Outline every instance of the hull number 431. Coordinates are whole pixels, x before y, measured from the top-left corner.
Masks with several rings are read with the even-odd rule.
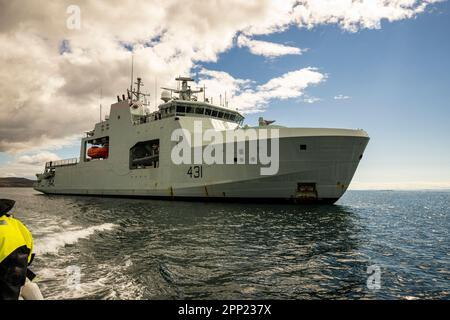
[[[202,178],[203,176],[203,170],[202,166],[192,166],[188,168],[187,174],[192,178]]]

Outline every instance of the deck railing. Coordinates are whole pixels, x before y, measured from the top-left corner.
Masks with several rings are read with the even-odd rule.
[[[79,158],[73,158],[69,159],[59,160],[46,162],[45,167],[46,169],[50,168],[66,166],[75,165],[79,162]]]

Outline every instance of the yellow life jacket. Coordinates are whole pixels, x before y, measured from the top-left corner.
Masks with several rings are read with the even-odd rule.
[[[33,247],[33,239],[31,234],[27,228],[18,220],[11,216],[4,215],[0,217],[0,263],[5,259],[18,248],[25,246],[30,250],[28,257],[28,263],[30,263],[32,257]]]

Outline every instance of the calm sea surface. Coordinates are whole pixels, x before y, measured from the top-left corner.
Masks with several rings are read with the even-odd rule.
[[[31,269],[38,274],[40,287],[45,297],[53,299],[197,299],[329,299],[355,298],[374,299],[412,299],[421,298],[450,299],[450,191],[349,191],[336,205],[318,206],[201,203],[63,196],[44,196],[30,189],[0,188],[0,197],[17,200],[14,214],[27,225],[34,235],[37,255]]]

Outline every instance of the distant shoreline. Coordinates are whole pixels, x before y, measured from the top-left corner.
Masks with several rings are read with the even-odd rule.
[[[4,178],[0,178],[0,188],[32,188],[35,181],[36,180],[25,179],[27,178],[7,177],[2,177]]]

